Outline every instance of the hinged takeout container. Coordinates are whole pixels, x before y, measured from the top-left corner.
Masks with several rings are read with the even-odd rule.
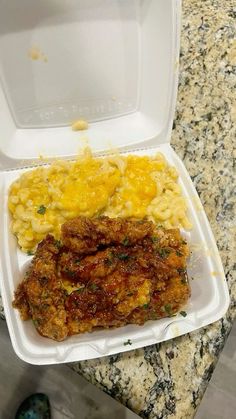
[[[7,322],[13,346],[19,357],[32,364],[44,364],[68,362],[99,357],[156,343],[190,332],[217,320],[226,312],[229,302],[228,291],[221,262],[215,242],[203,208],[186,169],[171,147],[170,141],[177,89],[181,2],[176,0],[40,0],[36,2],[29,0],[0,0],[0,139],[1,239],[0,243],[1,261],[1,289]],[[74,336],[60,343],[39,336],[31,322],[22,322],[18,312],[12,308],[13,294],[30,258],[18,249],[15,239],[9,230],[9,216],[7,208],[8,187],[21,173],[24,168],[40,163],[39,155],[50,157],[74,157],[84,145],[81,133],[71,131],[70,123],[79,117],[89,121],[87,140],[93,151],[103,153],[114,147],[126,152],[151,155],[158,150],[162,151],[169,162],[177,168],[183,193],[188,200],[190,218],[193,224],[192,232],[184,232],[192,249],[192,254],[188,269],[192,293],[185,318],[180,316],[148,322],[142,326],[131,325],[117,329],[100,331]],[[123,346],[127,339],[131,340],[132,346]]]

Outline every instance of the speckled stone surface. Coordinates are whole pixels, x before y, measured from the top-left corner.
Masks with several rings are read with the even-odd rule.
[[[0,295],[0,317],[1,319],[5,319],[4,313],[2,299]]]
[[[218,244],[231,296],[231,306],[226,316],[221,320],[200,330],[164,343],[129,352],[100,359],[70,364],[72,368],[96,385],[144,418],[173,419],[182,419],[193,418],[207,385],[231,327],[236,311],[235,234],[235,224],[236,204],[233,192],[236,186],[236,172],[233,160],[236,155],[236,0],[183,0],[183,9],[179,88],[176,113],[172,136],[172,145],[185,164],[200,196]]]
[[[177,105],[172,140],[172,145],[185,164],[190,174],[202,201],[218,245],[231,295],[231,305],[227,314],[222,320],[195,332],[167,342],[122,354],[91,361],[72,364],[71,366],[91,382],[98,386],[144,418],[173,419],[193,418],[207,385],[231,327],[236,311],[236,280],[235,263],[236,257],[235,240],[236,231],[235,227],[236,205],[234,192],[236,187],[236,172],[234,159],[236,154],[236,0],[219,1],[215,0],[183,0],[183,8],[179,87]]]

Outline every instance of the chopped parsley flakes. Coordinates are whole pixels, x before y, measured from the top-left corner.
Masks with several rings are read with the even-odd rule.
[[[168,257],[171,251],[169,250],[171,249],[165,248],[159,248],[157,251],[160,257],[164,259]]]
[[[152,242],[155,243],[159,241],[159,238],[155,236],[152,236],[151,239]]]
[[[40,205],[37,211],[38,214],[44,215],[46,211],[46,207],[44,205]]]
[[[55,242],[55,246],[59,249],[61,248],[62,244],[60,240],[56,240]]]
[[[129,255],[127,254],[119,253],[121,254],[117,254],[118,259],[123,261],[127,261],[129,259]]]
[[[132,343],[130,339],[129,339],[123,343],[124,346],[131,345],[132,345]]]
[[[184,317],[188,316],[186,315],[188,314],[184,311],[180,311],[180,315]]]
[[[84,287],[80,287],[82,288],[79,288],[74,292],[78,293],[82,292],[84,289]]]
[[[98,290],[99,288],[96,284],[92,283],[90,286],[90,288],[94,291]]]
[[[74,278],[76,276],[76,272],[73,271],[66,267],[65,272],[70,278]]]
[[[105,259],[105,261],[104,261],[107,266],[112,266],[113,262],[111,259]]]
[[[171,304],[166,304],[164,307],[164,311],[170,316],[172,316],[173,312],[172,314],[172,308]]]
[[[122,243],[124,246],[128,246],[129,244],[129,240],[127,236],[123,241]]]
[[[39,320],[35,319],[33,319],[33,323],[36,328],[39,326]]]
[[[182,277],[181,279],[181,283],[184,284],[188,284],[188,281],[186,277]]]

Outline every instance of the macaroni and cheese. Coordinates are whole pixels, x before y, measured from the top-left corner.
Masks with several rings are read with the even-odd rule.
[[[154,222],[167,228],[175,227],[192,228],[187,216],[187,205],[178,182],[178,174],[175,168],[169,165],[162,153],[157,153],[154,157],[130,155],[125,156],[119,155],[101,158],[94,158],[88,150],[75,161],[56,161],[48,167],[39,167],[24,173],[10,186],[8,206],[12,216],[11,228],[17,239],[19,245],[24,252],[32,252],[48,232],[59,238],[61,225],[67,220],[80,216],[92,217],[102,215],[106,215],[110,217],[116,217],[142,219],[146,217]]]

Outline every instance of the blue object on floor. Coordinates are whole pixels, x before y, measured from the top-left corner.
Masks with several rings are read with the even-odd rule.
[[[51,419],[51,415],[49,399],[48,398],[45,394],[41,393],[36,393],[31,395],[22,402],[18,409],[16,414],[15,419]]]

